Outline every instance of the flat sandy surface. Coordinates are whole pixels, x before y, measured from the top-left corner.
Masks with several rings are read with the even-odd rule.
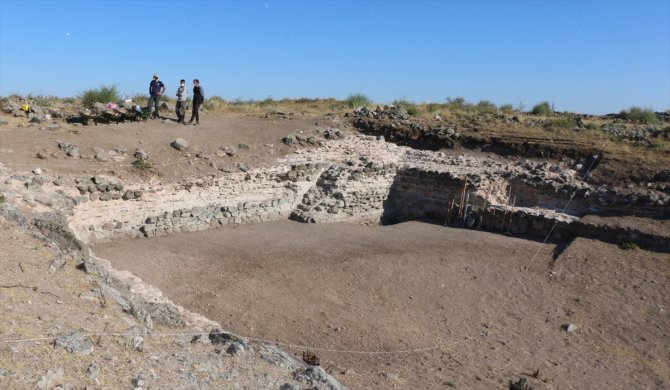
[[[96,254],[111,261],[116,268],[129,270],[157,287],[178,304],[220,322],[226,329],[250,337],[308,346],[321,358],[321,364],[345,384],[355,388],[507,388],[509,381],[524,377],[537,388],[563,389],[612,388],[659,389],[670,387],[670,255],[634,250],[624,251],[613,245],[578,239],[552,262],[553,247],[520,239],[417,222],[372,227],[346,224],[314,225],[280,221],[158,238],[120,240],[95,247]],[[371,354],[358,352],[418,351],[413,353]],[[577,330],[569,333],[560,328],[565,324],[576,324]],[[318,349],[348,350],[357,352],[328,352]],[[300,355],[305,348],[287,348]],[[538,378],[531,377],[534,370],[539,370]]]

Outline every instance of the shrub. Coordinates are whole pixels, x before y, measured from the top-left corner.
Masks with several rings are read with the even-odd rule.
[[[493,103],[489,101],[483,100],[479,102],[475,108],[476,111],[480,113],[496,113],[497,111],[497,106]]]
[[[544,127],[547,128],[568,128],[568,129],[572,128],[577,127],[577,121],[573,118],[555,118],[546,123],[545,123]]]
[[[134,168],[141,170],[147,170],[152,168],[153,166],[149,161],[141,159],[136,159],[132,164]]]
[[[594,130],[598,129],[598,126],[594,123],[590,122],[585,125],[585,128],[589,130]]]
[[[625,242],[621,244],[620,247],[625,250],[635,250],[639,249],[639,245],[637,243],[633,242]]]
[[[94,103],[98,102],[102,103],[117,102],[120,100],[118,91],[117,86],[114,85],[110,86],[101,86],[100,88],[87,90],[83,93],[81,97],[82,105],[88,108],[93,107]]]
[[[269,106],[275,104],[275,101],[270,97],[267,98],[259,102],[258,105],[261,107]],[[285,98],[284,100],[286,100]]]
[[[5,195],[0,193],[0,204],[4,203],[6,200],[5,196],[3,196]]]
[[[203,107],[207,110],[216,110],[220,109],[227,104],[225,100],[226,99],[224,99],[217,95],[213,95],[212,97],[208,99],[203,103]]]
[[[500,109],[501,111],[506,114],[510,114],[514,113],[514,109],[512,105],[513,104],[505,104],[500,107]]]
[[[659,122],[657,117],[654,111],[650,109],[645,109],[638,107],[632,107],[628,110],[622,110],[620,113],[625,119],[642,123],[649,124],[655,124]]]
[[[426,108],[427,112],[432,113],[433,113],[442,107],[441,106],[441,105],[437,103],[428,103],[426,106]]]
[[[553,114],[553,110],[551,104],[545,101],[540,103],[536,105],[532,108],[531,113],[534,115],[546,116],[550,116]]]
[[[460,110],[464,108],[466,104],[466,102],[464,98],[460,97],[455,97],[457,98],[447,98],[447,109],[452,110]]]
[[[411,105],[409,106],[405,106],[405,108],[407,111],[408,115],[413,116],[418,116],[420,112],[417,106],[415,105]]]
[[[371,101],[366,95],[358,93],[360,94],[350,94],[345,101],[345,102],[349,108],[354,108],[367,106],[371,104]]]

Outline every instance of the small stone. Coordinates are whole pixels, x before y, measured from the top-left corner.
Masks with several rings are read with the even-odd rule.
[[[576,331],[578,327],[576,325],[572,324],[565,324],[561,326],[561,329],[567,332],[572,333]]]
[[[140,387],[139,388],[143,387],[146,383],[146,382],[144,378],[141,374],[132,380],[132,384],[136,387]]]
[[[63,368],[53,368],[48,370],[48,371],[37,383],[37,387],[41,390],[52,389],[56,386],[61,384],[64,376],[64,372]]]
[[[149,159],[149,155],[142,149],[138,148],[139,149],[136,149],[133,155],[136,159],[146,161]]]
[[[88,372],[89,377],[93,378],[97,377],[98,373],[99,373],[100,369],[99,365],[95,362],[92,362],[87,369],[87,374]]]
[[[172,147],[180,151],[182,151],[188,148],[189,146],[188,142],[182,138],[176,138],[171,144]]]
[[[87,355],[92,353],[94,348],[89,338],[84,336],[78,332],[74,332],[74,333],[56,338],[54,342],[54,347],[62,347],[70,353],[75,354],[80,354]]]
[[[287,135],[286,137],[282,138],[282,142],[287,145],[292,145],[295,141],[295,137],[292,135]]]
[[[232,356],[235,356],[244,352],[244,348],[240,343],[234,342],[230,344],[230,346],[226,349],[226,353]]]
[[[144,340],[141,336],[134,336],[132,340],[133,349],[136,351],[141,351],[143,350]]]
[[[43,159],[43,160],[48,158],[48,157],[45,153],[39,152],[36,155],[36,157],[39,159]]]
[[[38,168],[35,168],[32,172],[36,175],[41,175],[43,172],[41,168],[37,167]]]

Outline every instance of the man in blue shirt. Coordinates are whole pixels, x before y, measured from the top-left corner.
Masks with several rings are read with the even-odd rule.
[[[148,108],[150,111],[153,103],[154,109],[152,118],[159,118],[159,112],[160,98],[165,91],[165,85],[159,79],[158,74],[154,74],[153,79],[150,84],[150,88],[149,90],[150,96],[148,104]]]

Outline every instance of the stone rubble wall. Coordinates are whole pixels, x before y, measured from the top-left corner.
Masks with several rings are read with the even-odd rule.
[[[384,209],[384,202],[388,197],[389,189],[397,171],[395,163],[382,164],[371,162],[362,167],[340,166],[334,165],[324,172],[316,183],[307,192],[303,197],[301,202],[291,214],[290,218],[302,222],[319,223],[333,222],[378,223],[381,219]]]
[[[223,226],[268,221],[286,218],[301,200],[303,195],[327,166],[321,163],[308,163],[300,165],[280,166],[269,169],[229,174],[216,178],[202,179],[140,191],[143,196],[130,198],[119,197],[106,201],[99,199],[88,202],[84,196],[69,217],[70,227],[81,240],[88,242],[109,240],[121,237],[156,236],[185,231],[198,231]]]

